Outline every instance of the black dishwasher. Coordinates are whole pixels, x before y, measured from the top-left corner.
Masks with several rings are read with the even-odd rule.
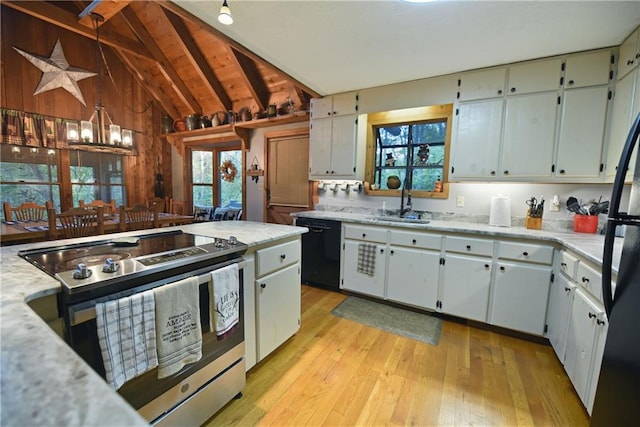
[[[340,258],[341,222],[332,220],[298,217],[295,225],[308,228],[309,232],[302,234],[302,266],[301,277],[302,283],[332,290],[339,290],[340,270]]]

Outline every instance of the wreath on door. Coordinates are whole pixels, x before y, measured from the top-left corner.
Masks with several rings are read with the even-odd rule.
[[[222,179],[225,181],[229,182],[233,182],[237,173],[237,169],[231,160],[226,160],[222,163],[221,167],[221,171]]]

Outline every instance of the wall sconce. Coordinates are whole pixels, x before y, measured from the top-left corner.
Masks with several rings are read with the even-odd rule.
[[[51,149],[47,150],[47,155],[51,156],[55,156],[56,155],[56,151],[54,149]]]
[[[93,143],[94,141],[93,123],[90,121],[81,121],[81,133],[80,135],[83,142],[88,143]]]
[[[128,129],[123,129],[122,132],[122,142],[123,146],[128,147],[132,147],[133,145],[133,131]]]
[[[78,123],[74,122],[66,122],[66,124],[67,140],[72,141],[78,141],[80,137],[78,125]]]
[[[110,124],[109,127],[109,141],[110,145],[119,145],[122,139],[121,136],[121,129],[119,125]]]

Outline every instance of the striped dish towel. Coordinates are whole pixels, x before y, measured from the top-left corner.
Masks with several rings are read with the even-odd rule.
[[[155,321],[155,303],[153,291],[147,291],[116,300],[96,304],[96,314],[97,332],[106,374],[106,380],[117,390],[127,381],[140,375],[156,367],[158,363],[156,350]]]
[[[377,246],[373,244],[360,243],[358,247],[358,254],[357,271],[370,276],[374,276],[375,266],[376,252]]]

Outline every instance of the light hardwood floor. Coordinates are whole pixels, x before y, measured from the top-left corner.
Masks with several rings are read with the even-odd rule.
[[[207,426],[233,425],[244,426],[258,425],[293,426],[321,425],[338,426],[362,425],[469,426],[587,426],[589,421],[588,416],[551,347],[450,321],[444,320],[439,344],[434,346],[388,333],[331,315],[331,310],[344,299],[345,295],[302,285],[302,323],[300,331],[276,351],[249,371],[243,397],[228,404],[208,422]]]

